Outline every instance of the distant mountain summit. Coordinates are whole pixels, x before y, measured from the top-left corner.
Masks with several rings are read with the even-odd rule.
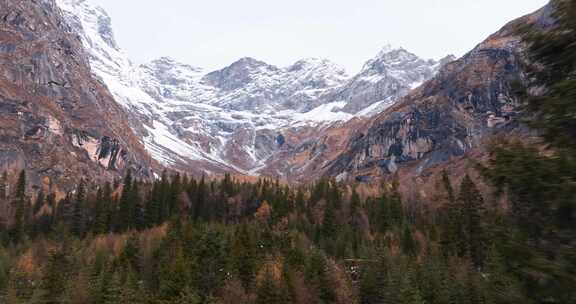
[[[387,45],[372,59],[366,62],[361,71],[344,86],[337,93],[336,99],[346,101],[346,105],[343,110],[350,113],[361,113],[362,115],[369,116],[376,114],[384,110],[401,97],[405,96],[407,93],[435,75],[447,60],[440,62],[433,60],[424,60],[402,48],[397,48]]]

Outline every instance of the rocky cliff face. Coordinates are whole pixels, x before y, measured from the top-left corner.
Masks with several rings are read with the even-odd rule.
[[[127,121],[124,111],[114,100],[104,85],[93,77],[89,62],[89,56],[85,52],[80,40],[65,21],[59,7],[52,1],[0,0],[0,171],[7,170],[14,172],[23,169],[27,169],[32,185],[44,187],[46,191],[68,191],[81,176],[94,180],[120,176],[127,168],[131,168],[143,176],[150,176],[150,163],[147,154],[138,139],[125,122]],[[108,41],[113,45],[113,40],[109,37]]]
[[[515,86],[526,84],[524,69],[529,63],[525,62],[524,49],[521,39],[517,34],[517,26],[525,22],[536,22],[544,25],[550,22],[548,6],[535,13],[510,23],[497,33],[493,35],[459,60],[446,64],[436,76],[413,91],[395,105],[359,126],[350,126],[354,131],[346,133],[346,139],[341,140],[346,147],[339,153],[333,153],[343,145],[325,147],[324,163],[319,169],[323,174],[341,179],[354,178],[361,181],[371,180],[376,177],[389,175],[401,169],[407,169],[410,176],[420,176],[428,169],[439,164],[445,164],[449,161],[460,160],[468,152],[482,149],[486,139],[495,134],[511,134],[518,127],[519,101],[515,95]]]

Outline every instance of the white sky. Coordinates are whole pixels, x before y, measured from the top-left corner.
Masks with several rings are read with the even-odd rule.
[[[279,66],[286,66],[302,58],[310,57],[327,58],[345,67],[351,73],[358,71],[365,61],[373,57],[387,43],[404,48],[424,58],[439,58],[449,54],[462,55],[511,20],[533,11],[547,4],[547,0],[209,0],[89,0],[105,8],[111,16],[117,41],[134,61],[141,63],[163,56],[168,56],[189,64],[211,70],[221,68],[242,57],[252,57]]]

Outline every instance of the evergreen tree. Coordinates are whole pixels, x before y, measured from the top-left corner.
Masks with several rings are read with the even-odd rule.
[[[469,176],[467,174],[461,184],[459,198],[464,209],[464,217],[466,230],[467,244],[470,256],[475,267],[479,269],[483,267],[485,261],[486,251],[486,238],[482,222],[483,206],[483,199],[481,194]]]
[[[132,228],[135,226],[134,219],[135,207],[133,185],[133,180],[131,170],[128,171],[124,179],[123,186],[122,194],[120,200],[119,210],[118,212],[117,231],[124,231]]]
[[[337,230],[336,215],[336,208],[335,204],[331,201],[327,201],[324,210],[324,215],[322,223],[322,234],[323,238],[328,239],[333,239],[336,235]]]
[[[377,217],[375,220],[376,225],[375,225],[380,233],[385,234],[391,226],[392,220],[392,216],[390,200],[386,191],[384,191],[382,195],[378,201],[377,210],[378,210]]]
[[[61,297],[65,289],[68,282],[70,271],[70,263],[64,252],[57,250],[49,254],[48,262],[43,270],[41,285],[42,294],[40,303],[53,304],[57,304],[61,303]]]
[[[75,201],[72,206],[73,210],[72,218],[71,229],[72,234],[78,237],[82,237],[84,235],[86,223],[86,217],[85,213],[86,209],[86,188],[85,183],[83,179],[81,179],[76,191]]]
[[[412,257],[417,255],[418,253],[418,245],[413,236],[412,229],[407,225],[405,225],[403,231],[402,230],[401,244],[403,252],[407,255]]]
[[[325,258],[321,253],[317,252],[313,252],[310,256],[307,263],[305,271],[306,282],[317,292],[318,299],[322,302],[319,303],[332,303],[335,301],[336,297],[334,290],[330,283],[328,264]]]
[[[26,174],[25,170],[22,170],[19,175],[16,187],[15,199],[13,203],[15,212],[14,220],[14,224],[12,238],[13,241],[18,241],[24,238],[27,215],[28,207],[27,209],[28,199],[26,193],[27,183],[26,178]]]
[[[257,246],[255,238],[252,232],[249,228],[247,224],[242,224],[237,231],[232,248],[232,254],[234,266],[243,285],[246,290],[250,290],[255,277],[257,262],[257,251],[256,253]]]
[[[128,269],[125,270],[135,271],[138,272],[140,269],[140,256],[141,254],[140,249],[139,240],[135,234],[132,234],[127,240],[125,245],[119,257],[119,260],[122,266]]]
[[[2,174],[2,175],[0,178],[0,200],[4,200],[7,199],[8,195],[8,175],[6,171],[5,170]]]
[[[168,204],[168,215],[170,216],[173,214],[177,213],[178,205],[178,197],[182,190],[181,177],[179,173],[177,173],[172,180],[170,186],[167,206]]]
[[[203,175],[199,183],[196,191],[195,196],[192,201],[193,201],[193,213],[192,215],[195,220],[201,219],[205,219],[207,214],[206,210],[207,208],[206,204],[207,188],[205,178]]]
[[[502,256],[498,251],[494,245],[489,251],[486,262],[485,273],[484,277],[487,282],[487,297],[489,303],[500,304],[529,303],[530,301],[523,296],[519,282],[517,280],[506,268],[505,262]]]
[[[120,297],[120,301],[117,303],[124,304],[136,304],[143,303],[145,299],[143,293],[143,291],[138,281],[136,273],[130,269],[129,269],[126,275],[126,281],[121,290]]]
[[[377,267],[367,267],[363,268],[361,275],[359,290],[359,296],[361,304],[374,304],[379,303],[380,299],[380,292],[379,275]]]
[[[183,290],[188,286],[193,286],[190,262],[186,258],[181,248],[176,247],[173,255],[165,257],[168,259],[162,260],[160,266],[159,281],[160,283],[159,290],[161,298],[168,301],[173,300],[178,298]]]
[[[353,188],[351,198],[351,211],[350,209],[351,215],[349,216],[353,217],[356,216],[357,213],[360,209],[361,205],[361,201],[359,196],[355,188]]]
[[[416,284],[414,284],[413,273],[409,272],[401,276],[399,293],[400,301],[395,303],[412,304],[425,304],[420,291]]]
[[[440,203],[444,205],[441,208],[441,222],[443,226],[443,230],[440,238],[440,242],[442,246],[442,250],[445,257],[456,256],[463,257],[467,251],[465,224],[464,213],[464,208],[461,200],[457,200],[450,179],[446,170],[443,170],[442,173],[440,185]]]
[[[144,209],[145,211],[145,217],[146,227],[150,228],[161,223],[162,219],[162,212],[160,186],[160,181],[155,181],[150,192],[148,196],[148,200]]]
[[[45,196],[43,191],[41,190],[40,190],[37,195],[35,202],[33,206],[33,210],[32,215],[37,215],[40,210],[41,210],[45,203]]]
[[[123,291],[123,286],[121,276],[118,272],[113,272],[110,282],[106,284],[106,288],[103,292],[103,304],[117,304],[122,303]]]

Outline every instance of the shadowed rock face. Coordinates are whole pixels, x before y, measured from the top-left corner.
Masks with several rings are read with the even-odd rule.
[[[346,150],[326,168],[326,175],[335,176],[345,173],[364,180],[374,176],[396,172],[399,167],[409,165],[414,168],[414,174],[418,175],[432,166],[460,156],[474,148],[481,148],[481,142],[496,132],[505,133],[519,124],[515,120],[518,113],[519,102],[514,93],[514,86],[526,83],[523,69],[526,65],[523,54],[524,49],[520,38],[514,33],[517,26],[523,22],[549,23],[548,7],[533,14],[512,22],[482,43],[462,58],[445,66],[438,75],[413,92],[392,108],[377,116],[366,125],[366,129],[355,132]]]
[[[63,20],[61,12],[51,0],[38,1],[20,0],[0,0],[0,171],[9,170],[13,172],[23,169],[27,169],[32,185],[44,187],[46,191],[69,191],[81,176],[95,181],[100,179],[118,177],[129,167],[144,177],[150,175],[150,165],[146,154],[137,137],[132,133],[123,110],[117,105],[103,85],[92,77],[87,56],[78,37],[74,35]]]

